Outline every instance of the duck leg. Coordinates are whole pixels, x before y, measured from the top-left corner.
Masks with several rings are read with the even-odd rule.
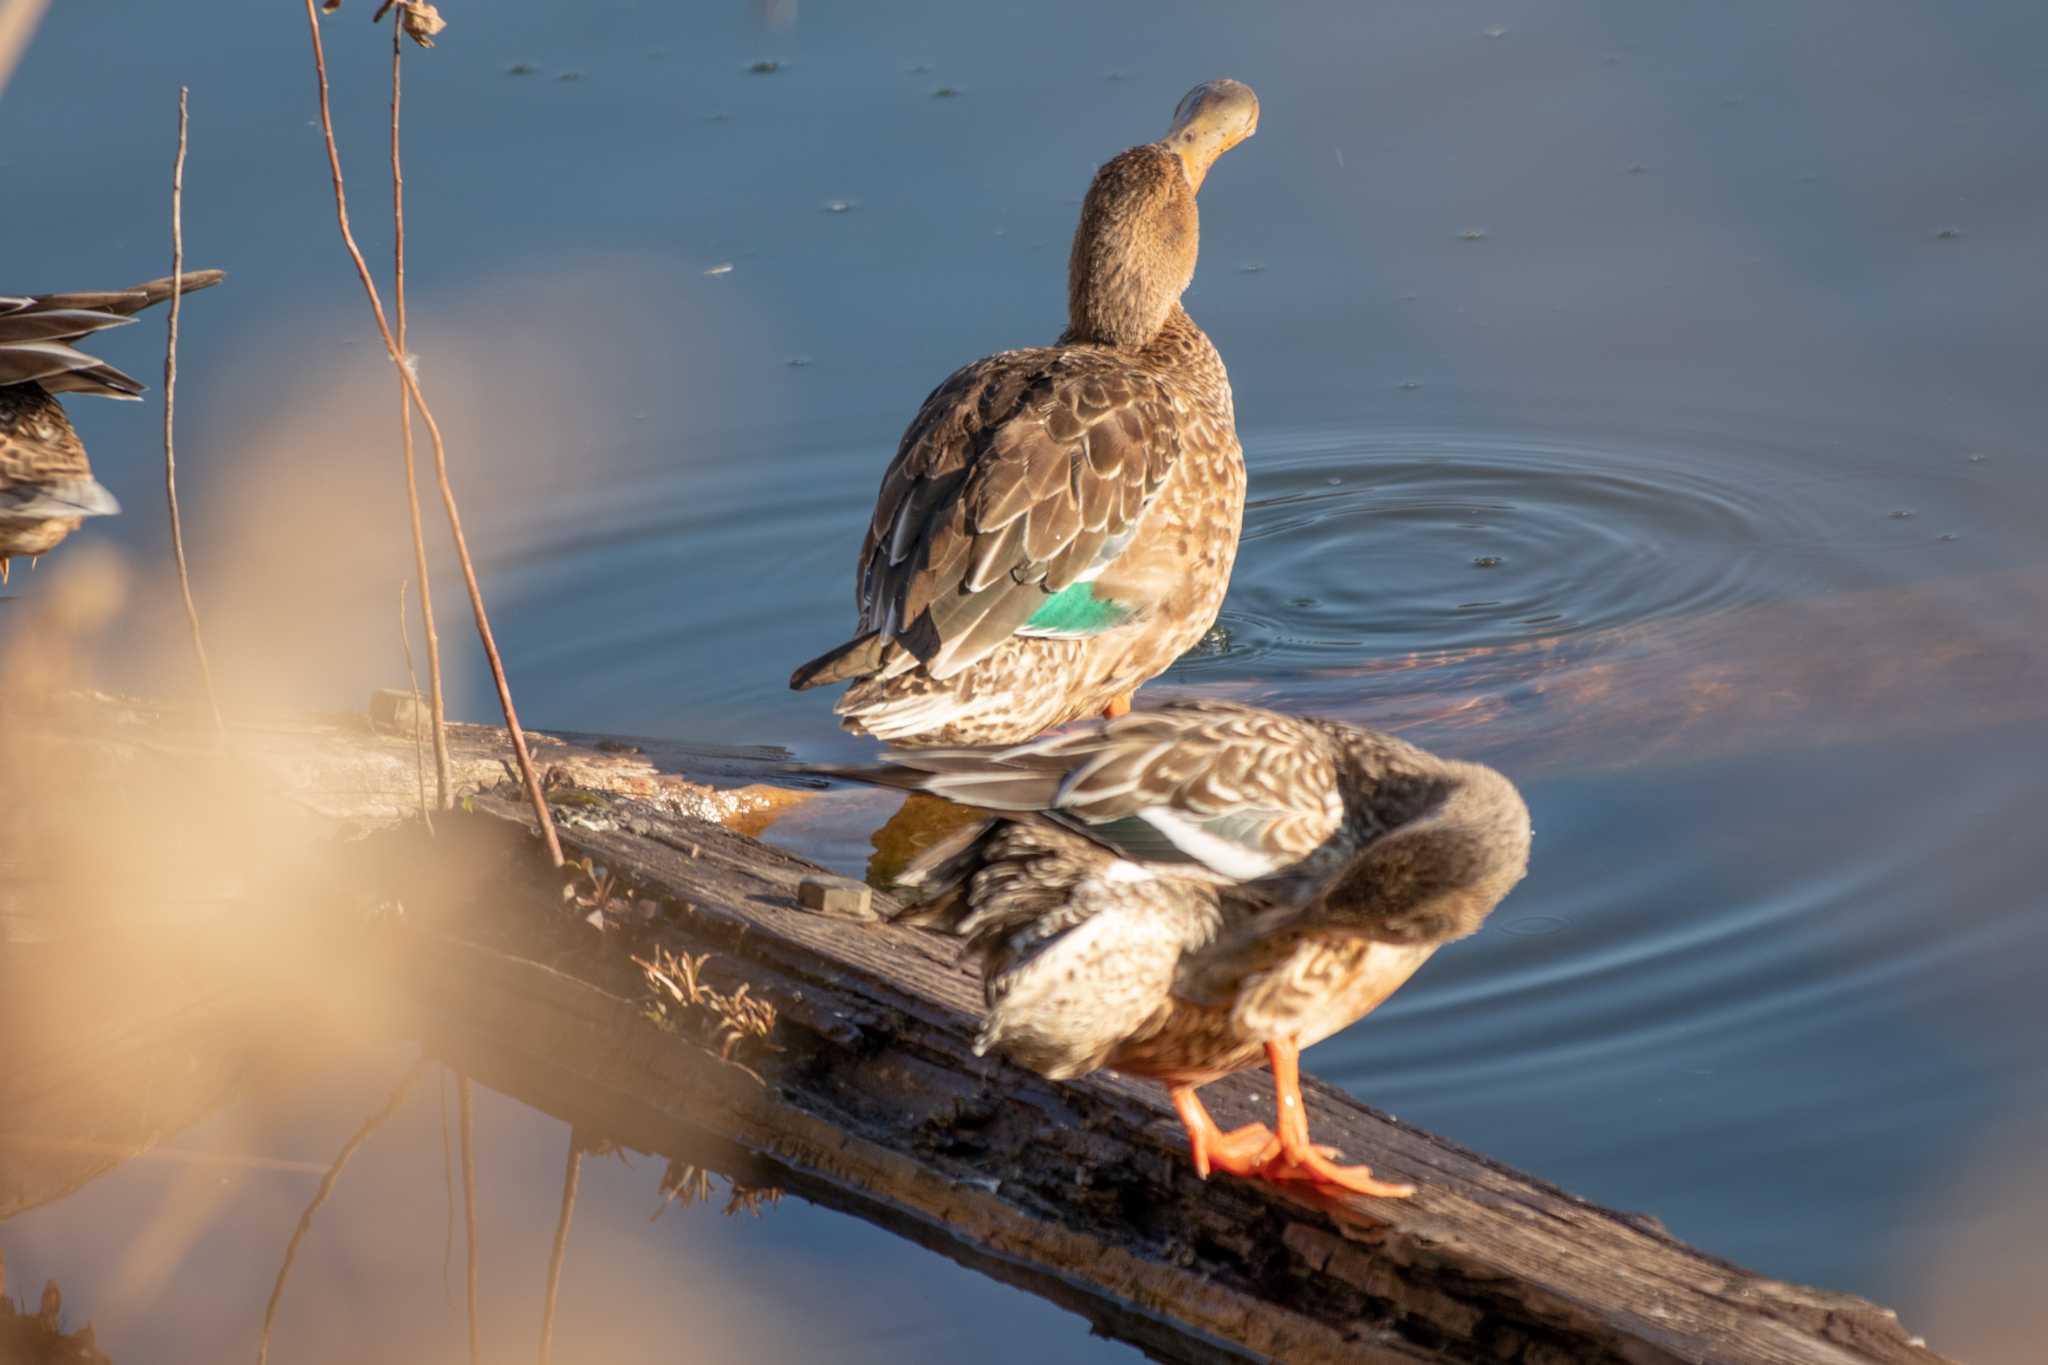
[[[1330,1159],[1334,1150],[1311,1143],[1300,1085],[1299,1050],[1293,1039],[1278,1039],[1266,1044],[1275,1085],[1278,1159],[1264,1165],[1261,1174],[1272,1179],[1300,1179],[1363,1194],[1389,1198],[1407,1198],[1415,1193],[1415,1186],[1374,1180],[1367,1166],[1339,1166]]]
[[[1189,1136],[1191,1155],[1198,1174],[1206,1180],[1212,1168],[1236,1175],[1250,1177],[1259,1176],[1281,1149],[1279,1139],[1263,1123],[1253,1123],[1228,1132],[1222,1131],[1199,1099],[1194,1086],[1183,1085],[1169,1087],[1169,1093]]]
[[[1130,713],[1135,693],[1135,689],[1112,698],[1101,712],[1104,719],[1115,719]]]

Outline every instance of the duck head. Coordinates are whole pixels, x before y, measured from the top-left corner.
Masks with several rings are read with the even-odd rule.
[[[1138,350],[1153,341],[1194,276],[1200,230],[1195,196],[1215,159],[1256,131],[1259,101],[1248,85],[1221,78],[1198,85],[1181,99],[1165,139],[1120,153],[1098,171],[1085,199],[1069,259],[1069,339]]]

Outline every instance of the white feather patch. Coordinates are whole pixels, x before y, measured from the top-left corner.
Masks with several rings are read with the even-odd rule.
[[[1175,810],[1165,807],[1151,807],[1137,812],[1139,817],[1159,831],[1176,847],[1214,871],[1239,881],[1250,881],[1266,875],[1285,865],[1291,859],[1278,859],[1263,851],[1219,837]]]

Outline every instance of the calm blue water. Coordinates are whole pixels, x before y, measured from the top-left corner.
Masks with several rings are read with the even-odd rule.
[[[1876,1296],[1941,1349],[1976,1361],[2023,1360],[2042,1327],[2036,1229],[2048,1214],[2044,852],[2035,814],[2048,790],[2043,352],[2047,13],[2023,3],[1666,7],[1613,3],[1038,6],[517,4],[448,8],[443,45],[406,59],[413,323],[524,716],[541,727],[781,743],[812,757],[863,752],[784,677],[851,627],[851,565],[881,467],[923,393],[959,362],[1059,331],[1066,238],[1093,166],[1159,131],[1187,85],[1228,73],[1260,91],[1263,126],[1204,186],[1203,265],[1187,301],[1231,365],[1254,500],[1221,637],[1160,685],[1343,714],[1500,764],[1523,785],[1537,824],[1533,873],[1476,939],[1445,953],[1372,1020],[1315,1051],[1312,1068],[1385,1108],[1768,1273]],[[391,382],[335,236],[299,10],[247,3],[207,12],[111,0],[57,7],[0,103],[0,287],[100,288],[160,274],[176,85],[193,87],[187,253],[234,276],[187,308],[179,434],[196,578],[221,673],[240,701],[347,706],[402,678],[391,600],[411,561],[397,521]],[[804,1283],[813,1312],[728,1312],[696,1358],[1124,1359],[1066,1316],[840,1217],[788,1204],[755,1221],[677,1209],[650,1226],[656,1169],[596,1164],[587,1178],[563,1295],[562,1341],[677,1339],[716,1291]],[[192,1166],[146,1159],[0,1229],[18,1285],[54,1274],[118,1359],[210,1360],[246,1347],[310,1174],[247,1171],[188,1228],[193,1253],[161,1283],[122,1269],[126,1244],[191,1204]],[[299,1268],[285,1327],[300,1352],[342,1325],[390,1349],[459,1350],[460,1314],[440,1300],[439,1132],[429,1091],[363,1156]],[[488,1100],[482,1122],[495,1339],[528,1350],[566,1131],[552,1119]],[[398,1072],[394,1055],[211,1121],[179,1142],[324,1162]],[[388,49],[363,0],[326,22],[358,229],[381,274],[389,248],[381,155]],[[129,515],[82,535],[160,564],[155,407],[77,403],[76,419]],[[109,685],[165,690],[163,602],[151,568],[103,668]],[[440,605],[460,715],[492,711],[447,568]],[[859,812],[788,825],[784,837],[843,862],[857,856]],[[100,349],[147,378],[162,336],[154,317]]]

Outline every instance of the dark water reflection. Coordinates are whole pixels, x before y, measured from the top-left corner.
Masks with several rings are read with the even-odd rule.
[[[1535,870],[1489,927],[1312,1063],[1376,1103],[1765,1271],[1875,1295],[1950,1352],[2019,1361],[2036,1303],[1967,1268],[2013,1253],[2014,1208],[2048,1211],[2040,1165],[1992,1173],[2048,1140],[2043,846],[2031,825],[2047,791],[2041,355],[2045,15],[2031,4],[1654,10],[1615,4],[1045,7],[993,17],[939,4],[871,8],[504,4],[470,15],[408,70],[416,327],[447,416],[522,710],[543,726],[787,744],[813,757],[862,752],[780,679],[848,626],[850,561],[882,461],[919,397],[957,362],[1057,331],[1064,242],[1091,166],[1157,126],[1188,83],[1226,70],[1260,89],[1265,123],[1204,190],[1204,268],[1188,301],[1231,363],[1253,479],[1247,539],[1217,645],[1182,663],[1166,685],[1372,719],[1509,768],[1536,813]],[[8,287],[96,286],[154,274],[173,88],[195,89],[188,249],[236,277],[189,311],[180,410],[199,579],[298,574],[324,605],[221,622],[222,673],[249,679],[283,655],[324,660],[295,699],[349,707],[398,675],[389,594],[408,561],[389,531],[388,390],[331,234],[296,11],[248,4],[228,26],[134,3],[57,9],[0,106],[4,218]],[[703,1359],[783,1349],[831,1359],[1117,1357],[1059,1314],[827,1213],[786,1205],[758,1221],[676,1212],[648,1227],[655,1171],[591,1163],[564,1300],[564,1338],[623,1320],[655,1340],[701,1319],[677,1285],[805,1286],[810,1312],[728,1313]],[[309,1176],[222,1168],[144,1160],[0,1230],[19,1283],[55,1273],[121,1357],[205,1360],[246,1337]],[[356,1171],[299,1274],[297,1350],[386,1306],[441,1352],[460,1343],[439,1293],[439,1133],[417,1100]],[[523,1351],[566,1134],[557,1121],[486,1100],[495,1334]],[[177,1140],[197,1148],[254,1124],[253,1151],[323,1163],[396,1072],[390,1060],[319,1079]],[[78,413],[129,518],[96,533],[156,562],[151,409]],[[328,30],[364,220],[372,220],[383,50],[352,5]],[[865,807],[792,819],[781,834],[848,866],[864,858]],[[191,1254],[148,1283],[122,1270],[132,1229],[187,1227]],[[332,537],[262,539],[249,507],[319,505]],[[146,373],[146,327],[111,340],[108,355]],[[460,712],[488,714],[482,678],[465,664]]]

